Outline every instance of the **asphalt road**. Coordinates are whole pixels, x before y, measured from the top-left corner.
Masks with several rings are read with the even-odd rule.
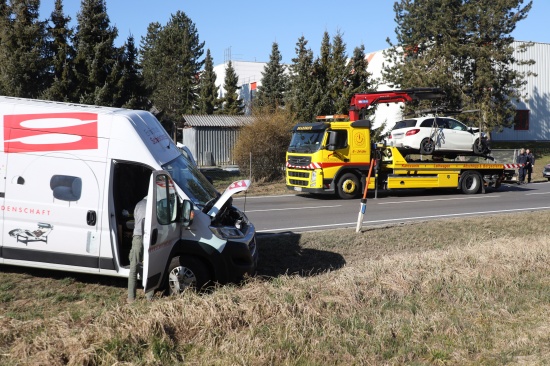
[[[378,192],[377,197],[369,193],[366,211],[362,225],[363,229],[374,226],[393,223],[400,223],[447,218],[543,210],[550,210],[550,182],[541,182],[522,185],[504,184],[497,190],[488,189],[485,194],[467,195],[455,190],[415,190],[388,192]],[[304,194],[290,194],[278,196],[246,197],[240,195],[234,198],[234,204],[244,210],[259,234],[273,234],[285,232],[299,232],[325,230],[337,228],[356,227],[360,206],[360,199],[348,200],[337,199],[330,196],[315,196]]]

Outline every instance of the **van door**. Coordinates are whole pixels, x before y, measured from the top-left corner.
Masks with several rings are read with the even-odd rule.
[[[162,285],[161,282],[170,259],[170,254],[174,245],[180,237],[181,226],[178,221],[178,215],[179,197],[177,194],[174,183],[169,174],[165,171],[154,171],[150,179],[145,220],[143,243],[144,247],[143,278],[142,282],[145,292],[153,291]]]

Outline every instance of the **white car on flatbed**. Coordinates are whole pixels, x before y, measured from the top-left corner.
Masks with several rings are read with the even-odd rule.
[[[400,121],[395,124],[388,137],[389,145],[394,146],[402,150],[413,151],[418,151],[420,154],[429,155],[439,152],[464,152],[482,155],[489,153],[489,148],[487,142],[486,135],[477,128],[467,126],[463,123],[455,119],[448,117],[436,117],[430,116],[426,117],[411,118]]]

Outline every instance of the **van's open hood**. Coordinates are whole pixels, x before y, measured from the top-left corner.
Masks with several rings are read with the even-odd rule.
[[[219,211],[231,196],[237,193],[247,190],[251,184],[250,180],[239,180],[241,181],[236,181],[231,184],[223,193],[216,202],[216,204],[209,210],[208,215],[213,218],[217,215]]]

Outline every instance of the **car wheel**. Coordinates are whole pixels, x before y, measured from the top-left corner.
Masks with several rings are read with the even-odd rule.
[[[463,193],[468,194],[475,194],[479,192],[481,188],[482,182],[482,178],[480,174],[476,172],[470,171],[466,171],[461,181],[461,188]]]
[[[355,174],[351,173],[346,173],[339,179],[337,189],[338,196],[343,199],[351,199],[356,197],[360,191],[359,184],[359,180]]]
[[[422,140],[420,146],[420,153],[424,155],[429,155],[433,153],[435,149],[435,146],[433,140],[429,138],[426,138]]]
[[[473,150],[475,154],[481,154],[479,155],[487,154],[489,151],[486,142],[481,142],[481,144],[479,139],[476,139],[474,143]]]
[[[199,260],[193,257],[177,256],[171,259],[168,271],[168,282],[167,291],[169,295],[176,295],[181,293],[187,289],[190,289],[198,291],[204,289],[209,283],[211,281],[209,273],[205,265]]]

